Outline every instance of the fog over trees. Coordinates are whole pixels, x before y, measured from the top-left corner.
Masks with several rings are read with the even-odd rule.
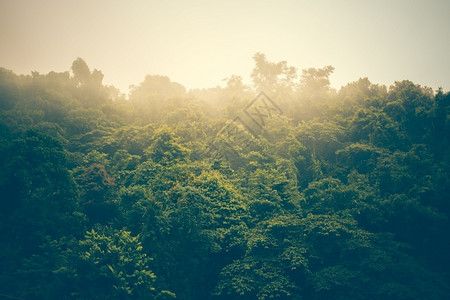
[[[0,67],[0,265],[0,299],[406,299],[450,299],[450,150],[450,92],[399,79],[390,86],[373,83],[365,77],[335,90],[329,83],[334,66],[299,70],[285,61],[272,62],[261,52],[253,56],[252,86],[247,86],[237,74],[227,78],[225,87],[191,90],[163,75],[148,75],[125,96],[117,88],[103,84],[103,71],[90,68],[82,58],[75,59],[70,70],[45,74],[19,75]]]

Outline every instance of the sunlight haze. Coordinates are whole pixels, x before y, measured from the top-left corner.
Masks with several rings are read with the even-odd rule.
[[[258,299],[450,300],[450,0],[297,0],[202,1],[160,0],[0,0],[0,299],[121,299],[195,300]]]
[[[45,1],[1,0],[0,5],[0,66],[21,74],[32,72],[67,71],[77,57],[83,58],[91,68],[101,70],[105,76],[103,82],[117,87],[126,94],[129,86],[139,84],[147,74],[165,75],[189,89],[213,87],[224,84],[223,79],[238,74],[250,85],[250,74],[254,65],[252,57],[257,52],[264,53],[270,62],[287,61],[288,65],[298,68],[298,74],[303,69],[331,65],[336,69],[331,77],[332,86],[338,88],[361,77],[368,77],[371,82],[390,85],[395,81],[407,79],[425,86],[450,90],[450,2],[442,0],[419,1],[189,1]]]

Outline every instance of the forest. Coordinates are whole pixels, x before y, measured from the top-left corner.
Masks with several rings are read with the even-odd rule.
[[[262,52],[253,56],[252,85],[245,85],[241,77],[234,75],[226,79],[223,87],[189,90],[165,76],[149,74],[125,96],[116,87],[103,84],[103,74],[78,57],[68,71],[19,75],[0,67],[0,282],[0,299],[355,299],[450,299],[450,91],[432,89],[407,80],[396,81],[389,87],[361,78],[336,90],[330,84],[333,66],[298,70],[285,61],[270,62]]]

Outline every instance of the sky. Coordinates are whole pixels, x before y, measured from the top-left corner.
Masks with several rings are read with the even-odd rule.
[[[45,74],[51,71],[69,71],[72,63],[78,57],[83,58],[91,69],[99,69],[104,75],[104,83],[117,87],[126,94],[130,85],[136,85],[143,81],[146,75],[164,75],[190,89],[224,86],[224,79],[234,75],[242,76],[245,83],[251,84],[250,75],[254,66],[253,55],[258,52],[264,53],[270,62],[287,61],[288,65],[296,67],[300,74],[302,69],[332,66],[336,69],[330,79],[331,85],[337,88],[367,76],[372,83],[389,85],[406,79],[435,90],[441,87],[446,91],[450,91],[450,0],[380,0],[374,1],[352,0],[277,0],[219,1],[193,0],[185,1],[127,0],[0,0],[0,66],[20,74],[30,74],[35,71]]]

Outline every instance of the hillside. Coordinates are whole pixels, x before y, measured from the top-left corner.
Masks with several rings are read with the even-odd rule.
[[[125,96],[115,87],[103,85],[103,72],[90,69],[82,59],[75,60],[70,71],[21,76],[0,67],[0,299],[405,299],[449,299],[450,265],[450,93],[441,89],[436,91],[407,80],[398,81],[388,87],[372,83],[366,77],[348,84],[337,91],[329,86],[334,67],[304,69],[300,74],[285,62],[272,63],[259,53],[254,56],[253,87],[246,86],[239,76],[231,76],[224,87],[188,91],[180,84],[160,75],[148,75]]]

